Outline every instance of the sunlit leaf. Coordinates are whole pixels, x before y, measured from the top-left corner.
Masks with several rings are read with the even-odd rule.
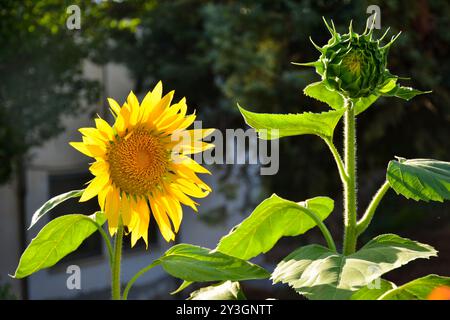
[[[382,296],[386,292],[395,288],[397,288],[395,284],[389,281],[382,279],[378,279],[360,289],[351,295],[351,300],[376,300]]]
[[[429,93],[431,93],[431,91],[422,91],[408,87],[403,87],[399,85],[397,85],[391,90],[385,93],[382,94],[385,96],[392,96],[400,98],[408,101],[418,95]]]
[[[299,114],[273,114],[257,113],[251,112],[239,107],[240,111],[244,117],[247,124],[258,132],[259,138],[267,140],[276,139],[284,137],[308,134],[317,135],[323,138],[331,139],[335,128],[346,109],[333,110],[321,113],[315,113],[307,112]]]
[[[401,194],[407,198],[411,198],[417,200],[429,201],[429,200],[442,202],[450,199],[450,162],[446,162],[430,159],[414,159],[408,160],[401,158],[390,161],[387,171],[387,178],[391,187],[399,194]]]
[[[327,218],[334,208],[334,201],[326,197],[317,197],[298,203],[284,199],[274,194],[256,207],[249,217],[245,219],[242,223],[233,228],[230,233],[222,238],[219,243],[217,249],[218,251],[246,260],[268,251],[272,248],[281,237],[286,236],[294,236],[302,234],[317,225],[309,215],[307,211],[311,211],[322,221]]]
[[[299,293],[311,299],[349,299],[356,290],[360,289],[390,271],[418,258],[428,258],[437,254],[431,246],[423,244],[391,234],[377,236],[358,251],[347,256],[341,255],[319,245],[309,245],[296,250],[279,263],[272,275],[273,281],[287,283]]]
[[[424,277],[416,279],[401,286],[397,288],[391,290],[386,293],[380,297],[380,300],[426,300],[434,289],[441,286],[450,286],[450,277],[444,277],[436,275],[429,275]]]
[[[162,256],[157,260],[162,266],[165,271],[171,275],[177,278],[192,282],[225,281],[227,280],[236,281],[252,279],[261,279],[268,278],[270,275],[266,270],[250,262],[215,251],[205,248],[188,244],[179,244],[172,247]]]
[[[380,96],[372,94],[367,97],[363,97],[359,98],[354,101],[355,115],[357,115],[363,112],[371,106],[379,97]]]
[[[245,300],[246,298],[240,286],[239,282],[226,281],[224,283],[203,288],[202,288],[191,293],[189,300]]]
[[[307,86],[304,90],[305,95],[325,103],[332,108],[336,110],[340,109],[344,107],[344,100],[342,96],[336,91],[329,90],[322,82],[316,82]]]
[[[18,266],[14,276],[16,278],[23,278],[43,269],[53,266],[64,257],[78,248],[84,240],[97,230],[96,223],[101,226],[106,220],[105,214],[98,212],[90,216],[79,214],[74,214],[66,215],[56,218],[45,225],[35,238],[31,242],[22,255]]]

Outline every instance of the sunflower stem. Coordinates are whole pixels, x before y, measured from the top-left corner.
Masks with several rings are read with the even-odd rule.
[[[354,253],[356,249],[357,237],[357,198],[356,155],[356,122],[353,103],[351,99],[346,99],[345,104],[346,110],[344,118],[344,144],[345,168],[347,179],[344,184],[344,233],[343,254],[348,255]]]
[[[120,277],[121,273],[121,262],[122,250],[123,236],[124,230],[121,218],[119,218],[119,223],[116,234],[115,238],[114,253],[112,269],[112,300],[121,300],[121,281]]]
[[[160,263],[157,259],[153,263],[143,268],[137,272],[127,284],[124,290],[123,296],[123,300],[127,300],[128,298],[128,294],[131,288],[137,279],[144,274]]]
[[[385,181],[384,183],[379,189],[373,198],[363,216],[358,222],[357,225],[357,234],[359,235],[363,233],[367,228],[370,224],[378,206],[380,202],[383,198],[386,193],[389,189],[390,185],[388,181]]]

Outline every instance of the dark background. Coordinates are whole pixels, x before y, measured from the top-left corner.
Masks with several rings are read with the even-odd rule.
[[[450,37],[449,29],[450,5],[449,1],[324,1],[263,0],[259,1],[211,1],[189,0],[159,1],[31,1],[0,0],[0,179],[3,183],[20,174],[24,161],[30,158],[29,149],[61,133],[60,117],[64,115],[83,112],[82,101],[99,102],[102,89],[99,84],[82,76],[82,62],[88,59],[98,64],[117,62],[125,65],[137,85],[133,89],[137,94],[147,91],[160,79],[176,90],[177,97],[188,96],[191,106],[208,126],[222,129],[246,127],[236,107],[237,102],[253,111],[282,113],[327,110],[324,105],[303,95],[301,90],[308,84],[319,79],[312,69],[291,65],[292,61],[316,61],[318,53],[307,39],[311,36],[320,46],[330,37],[320,17],[333,19],[338,31],[346,32],[350,19],[356,31],[362,32],[368,15],[365,11],[371,3],[381,7],[381,35],[389,25],[392,34],[404,31],[391,49],[388,61],[392,74],[412,78],[401,83],[422,90],[434,90],[431,94],[419,96],[408,102],[393,98],[381,98],[358,118],[359,208],[364,208],[384,179],[387,164],[394,156],[450,160],[450,65],[448,61]],[[383,200],[372,224],[359,243],[366,241],[377,234],[391,232],[432,245],[440,251],[439,258],[413,262],[400,270],[389,273],[387,279],[400,283],[431,273],[450,276],[450,208],[448,204],[408,201],[390,190]],[[328,195],[336,200],[336,209],[327,222],[336,238],[341,241],[341,187],[334,163],[321,139],[309,136],[282,139],[280,145],[280,170],[277,176],[263,177],[264,191],[297,201],[320,195]],[[321,240],[319,233],[311,232],[297,239],[285,239],[265,258],[276,262],[300,244]],[[75,31],[65,28],[67,6],[78,3],[82,12],[81,30]],[[343,130],[339,127],[336,131],[336,139]]]

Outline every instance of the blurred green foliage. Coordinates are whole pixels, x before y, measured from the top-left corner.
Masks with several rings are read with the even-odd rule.
[[[66,5],[60,1],[25,1],[5,0],[0,3],[0,160],[0,182],[8,181],[15,161],[26,154],[32,147],[38,146],[64,129],[60,120],[63,115],[69,115],[82,110],[80,106],[98,97],[98,87],[95,82],[82,78],[82,64],[87,54],[87,48],[77,37],[77,33],[66,28]]]

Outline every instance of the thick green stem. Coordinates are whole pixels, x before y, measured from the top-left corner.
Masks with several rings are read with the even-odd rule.
[[[122,253],[123,231],[124,233],[123,225],[121,219],[119,219],[119,223],[115,239],[114,253],[112,269],[112,300],[121,300],[121,281],[120,277],[121,273],[121,259]]]
[[[382,185],[373,198],[365,212],[362,218],[358,221],[357,226],[357,234],[358,236],[364,232],[366,230],[370,223],[381,200],[389,189],[390,188],[389,181],[384,181],[386,182]]]
[[[353,103],[349,98],[345,100],[346,110],[344,118],[344,157],[347,180],[344,184],[344,237],[343,252],[346,256],[356,251],[357,234],[356,226],[357,216],[357,198],[356,155],[356,122]]]

